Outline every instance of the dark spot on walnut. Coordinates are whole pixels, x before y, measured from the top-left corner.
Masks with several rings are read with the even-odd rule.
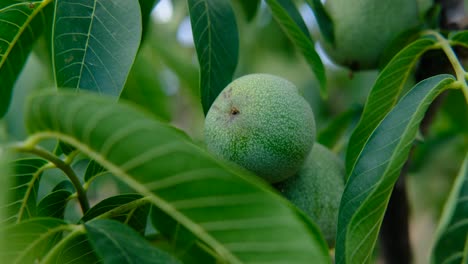
[[[232,108],[231,106],[230,115],[234,116],[239,114],[240,112],[237,108],[233,106]]]

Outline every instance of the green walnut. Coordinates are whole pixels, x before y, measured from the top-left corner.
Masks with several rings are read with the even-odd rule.
[[[315,143],[311,152],[304,164],[296,176],[290,178],[280,183],[275,186],[285,197],[302,210],[318,225],[322,232],[330,247],[334,247],[335,241],[339,206],[344,187],[345,171],[343,162],[333,153],[325,147],[317,143]]]
[[[300,168],[311,149],[315,138],[315,124],[313,112],[309,104],[299,93],[294,84],[282,78],[267,74],[250,74],[237,79],[230,83],[216,98],[206,116],[204,131],[206,144],[209,151],[220,157],[236,163],[272,183],[281,181],[295,174]]]
[[[334,46],[322,39],[321,43],[327,53],[335,63],[357,70],[373,69],[377,67],[378,61],[384,50],[399,34],[417,25],[418,21],[418,5],[417,0],[326,0],[325,7],[334,22],[334,31],[335,41]]]

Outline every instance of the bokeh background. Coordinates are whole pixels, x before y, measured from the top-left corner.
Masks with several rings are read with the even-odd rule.
[[[204,118],[199,98],[198,63],[194,46],[186,2],[178,0],[161,0],[151,14],[150,21],[139,52],[121,97],[131,101],[146,111],[153,113],[155,117],[167,121],[189,134],[197,144],[203,145],[203,126]],[[332,63],[321,50],[320,46],[316,46],[326,66],[330,97],[326,100],[320,99],[317,82],[309,67],[273,19],[266,5],[262,2],[256,16],[248,22],[237,1],[232,1],[237,18],[240,41],[240,58],[235,77],[251,73],[270,73],[286,78],[297,86],[314,110],[318,131],[323,131],[337,118],[347,115],[351,117],[343,129],[343,136],[331,149],[343,159],[348,138],[358,119],[368,93],[377,75],[377,71],[351,72]],[[468,117],[462,94],[454,90],[444,100],[439,112],[435,117],[428,135],[418,141],[408,177],[408,190],[411,212],[411,240],[416,263],[427,263],[434,233],[441,211],[468,145]],[[5,118],[0,121],[0,142],[11,142],[24,140],[27,136],[23,120],[23,108],[28,94],[40,89],[49,89],[54,86],[48,40],[44,37],[37,42],[15,87],[11,107]],[[101,177],[89,192],[93,204],[122,190],[123,186],[109,177]],[[49,170],[44,177],[40,187],[39,199],[64,177],[58,170]],[[299,9],[314,39],[320,38],[314,15],[306,4],[298,2]],[[76,204],[70,203],[67,215],[79,217]],[[430,7],[431,1],[419,0],[421,15]],[[86,165],[85,160],[74,167],[82,175]],[[415,80],[409,80],[409,88]]]

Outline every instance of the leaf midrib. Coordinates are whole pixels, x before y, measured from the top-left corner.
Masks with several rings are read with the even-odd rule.
[[[16,259],[14,263],[18,263],[19,264],[23,262],[17,262],[24,258],[30,250],[34,248],[37,244],[41,242],[48,237],[54,234],[55,233],[62,231],[71,230],[74,228],[74,225],[66,224],[64,224],[47,230],[47,232],[42,234],[32,243],[28,245]]]
[[[98,1],[99,0],[94,0],[94,4],[92,13],[90,17],[91,20],[90,23],[88,30],[86,42],[84,49],[85,49],[82,60],[80,70],[79,77],[76,88],[79,88],[80,86],[81,80],[83,73],[83,71],[88,50],[89,50],[89,43],[91,31],[93,27],[95,13],[96,9],[96,5]]]
[[[33,174],[31,179],[28,184],[28,188],[22,200],[22,201],[19,212],[18,211],[16,223],[19,223],[22,219],[22,217],[27,206],[27,202],[30,197],[32,189],[34,188],[35,181],[37,180],[44,170],[45,170],[51,167],[49,163],[45,163],[45,164],[38,168],[36,172],[34,173]]]
[[[419,118],[419,114],[414,114],[408,122],[403,132],[401,137],[398,138],[399,141],[392,154],[388,160],[389,161],[383,173],[383,177],[380,178],[374,186],[376,186],[369,196],[368,196],[362,201],[361,205],[357,208],[356,212],[362,210],[362,205],[366,204],[372,196],[373,197],[376,192],[383,182],[388,176],[395,166],[396,157],[408,144],[404,140],[409,130],[413,128],[412,124]],[[436,88],[431,89],[431,91],[426,94],[418,104],[414,113],[419,113],[422,107],[427,107],[426,104],[428,98],[436,97],[443,91],[451,88],[448,80],[452,80],[454,79],[444,78],[437,84]],[[385,119],[392,111],[391,109],[379,123],[369,136],[366,142],[367,143],[380,125]],[[347,228],[345,245],[347,245],[347,242],[350,237],[349,232],[352,230]],[[355,166],[358,162],[361,154],[365,147],[363,147],[358,158],[356,159]],[[353,222],[357,214],[354,213],[349,223]],[[373,251],[369,251],[367,259],[372,252]],[[351,258],[356,253],[354,252],[351,254]],[[379,220],[380,223],[383,219],[382,217]],[[375,246],[376,237],[373,243]],[[354,251],[356,251],[359,247],[356,247]],[[367,235],[371,234],[370,231]],[[348,263],[352,263],[352,259],[351,261]],[[443,87],[439,86],[443,85]]]
[[[208,233],[199,225],[188,218],[177,210],[170,204],[145,188],[144,185],[134,180],[130,175],[123,171],[117,166],[95,151],[85,144],[70,136],[58,132],[49,131],[45,132],[34,133],[31,137],[35,137],[35,139],[43,139],[56,138],[74,146],[85,154],[99,163],[106,168],[114,175],[119,178],[142,195],[147,196],[150,201],[176,220],[178,222],[182,224],[212,247],[216,252],[230,263],[241,264],[242,262],[219,242],[219,241]]]

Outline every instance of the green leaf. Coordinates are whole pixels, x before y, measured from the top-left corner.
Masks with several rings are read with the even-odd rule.
[[[93,160],[91,160],[88,165],[86,169],[84,177],[84,181],[87,182],[91,179],[99,174],[105,172],[105,168],[100,165],[100,164]]]
[[[56,0],[55,5],[55,11],[53,35],[53,53],[54,71],[57,87],[92,90],[101,94],[106,94],[118,97],[122,90],[139,46],[142,31],[140,7],[137,1],[119,0],[110,1],[98,0],[84,0],[79,2],[68,0]]]
[[[116,220],[126,224],[142,235],[145,231],[146,226],[150,205],[150,203],[139,194],[122,194],[124,195],[119,195],[108,198],[100,202],[91,208],[81,219],[82,222],[87,222],[95,218],[106,218]]]
[[[142,26],[142,41],[145,37],[146,33],[148,29],[148,25],[150,22],[150,17],[151,13],[156,5],[159,3],[159,0],[139,0],[140,10],[141,8]]]
[[[71,153],[75,150],[75,148],[63,142],[58,142],[58,147],[56,153],[56,154],[60,155],[61,154],[69,155]]]
[[[378,76],[367,99],[362,116],[356,128],[350,138],[346,156],[346,167],[348,177],[355,164],[358,157],[372,133],[387,113],[391,110],[398,100],[399,96],[404,85],[410,75],[413,68],[421,55],[429,49],[433,49],[436,45],[436,40],[431,37],[423,37],[410,44],[398,53],[387,65]]]
[[[369,263],[382,221],[393,187],[408,156],[410,149],[418,131],[419,125],[430,103],[443,91],[451,87],[454,80],[452,75],[437,75],[421,82],[408,92],[386,116],[373,132],[357,159],[356,164],[348,180],[341,200],[338,221],[336,255],[337,263]]]
[[[72,145],[102,165],[111,173],[134,190],[146,197],[154,207],[160,210],[158,218],[153,217],[153,221],[160,219],[171,219],[188,231],[187,240],[195,237],[204,243],[226,262],[235,263],[269,262],[286,263],[309,263],[312,258],[319,263],[329,263],[328,249],[317,228],[297,215],[297,211],[287,201],[272,190],[266,183],[242,170],[230,166],[216,159],[191,142],[177,130],[164,123],[155,120],[123,103],[115,104],[109,98],[87,94],[59,93],[48,92],[32,97],[28,105],[26,118],[29,131],[38,139],[57,138]],[[157,231],[172,232],[157,225]],[[175,237],[183,234],[170,233]]]
[[[456,179],[445,206],[443,212],[439,225],[436,238],[436,242],[432,251],[431,259],[432,263],[454,263],[466,263],[468,254],[468,152],[461,169]]]
[[[260,4],[260,0],[238,0],[238,1],[242,7],[243,10],[245,14],[247,22],[248,21],[252,21],[256,14],[259,6]]]
[[[102,260],[99,258],[91,245],[87,235],[84,230],[79,229],[74,232],[69,233],[58,243],[56,243],[53,249],[49,251],[45,259],[40,263],[49,264],[56,264],[60,263],[73,264],[97,264],[102,263]]]
[[[238,62],[239,42],[238,31],[234,13],[229,0],[188,0],[192,31],[200,67],[200,81],[201,101],[205,115],[218,95],[231,81]]]
[[[34,218],[2,229],[1,232],[5,241],[9,241],[5,244],[6,248],[1,248],[0,257],[4,260],[8,260],[8,263],[15,263],[19,264],[26,263],[35,263],[35,261],[42,258],[60,239],[62,233],[71,229],[71,226],[62,220],[54,218]]]
[[[103,263],[120,263],[124,264],[127,263],[131,264],[136,263],[172,264],[181,263],[169,254],[153,246],[136,232],[132,229],[125,225],[116,221],[110,220],[94,220],[85,224],[90,242],[97,253],[103,259]]]
[[[0,9],[4,9],[3,8],[17,4],[20,4],[25,2],[25,0],[2,0],[0,3]]]
[[[10,1],[0,4],[0,78],[1,82],[0,91],[0,119],[7,113],[10,102],[13,88],[16,80],[19,75],[36,39],[39,37],[46,25],[45,12],[46,8],[53,0],[45,0],[43,1],[21,2],[14,4]],[[4,4],[12,4],[5,7]]]
[[[465,31],[454,32],[456,33],[451,33],[449,36],[449,40],[452,45],[460,45],[466,47],[468,47],[468,30],[463,30]]]
[[[7,197],[8,189],[11,185],[10,183],[11,181],[10,177],[5,177],[5,175],[11,175],[12,169],[10,165],[10,153],[6,151],[0,144],[0,220],[6,219],[7,212],[6,211],[6,205],[8,201]],[[8,243],[8,241],[5,241],[3,234],[0,231],[0,252],[4,252],[3,251]],[[0,141],[1,143],[1,138]]]
[[[37,207],[37,216],[42,217],[51,217],[63,219],[64,217],[65,209],[70,197],[74,191],[73,185],[67,180],[61,182],[54,188],[52,192],[45,196],[39,203]]]
[[[170,121],[171,117],[169,98],[163,89],[161,83],[155,70],[151,55],[151,50],[142,48],[138,55],[130,73],[121,96],[121,99],[125,99],[133,102],[137,104],[161,119],[166,121]]]
[[[335,40],[334,33],[334,29],[333,22],[330,16],[325,9],[321,1],[319,0],[309,0],[305,1],[307,2],[313,11],[314,14],[321,32],[325,40],[332,44],[334,44]]]
[[[356,122],[356,118],[357,119],[363,110],[359,107],[353,107],[348,110],[340,114],[336,117],[323,129],[319,132],[317,138],[317,142],[331,149],[333,149],[342,139],[346,131],[350,129],[351,124]]]
[[[2,221],[4,223],[18,223],[26,219],[36,216],[36,202],[40,178],[47,165],[47,161],[42,159],[29,158],[27,159],[20,159],[15,161],[10,164],[13,173],[10,177],[10,186],[7,196],[7,207],[6,205],[7,218]]]
[[[315,50],[314,43],[302,18],[294,3],[290,0],[266,0],[266,2],[270,8],[275,19],[280,25],[283,30],[303,55],[314,73],[320,85],[320,93],[325,99],[327,96],[327,92],[326,75],[324,66],[319,56]]]

